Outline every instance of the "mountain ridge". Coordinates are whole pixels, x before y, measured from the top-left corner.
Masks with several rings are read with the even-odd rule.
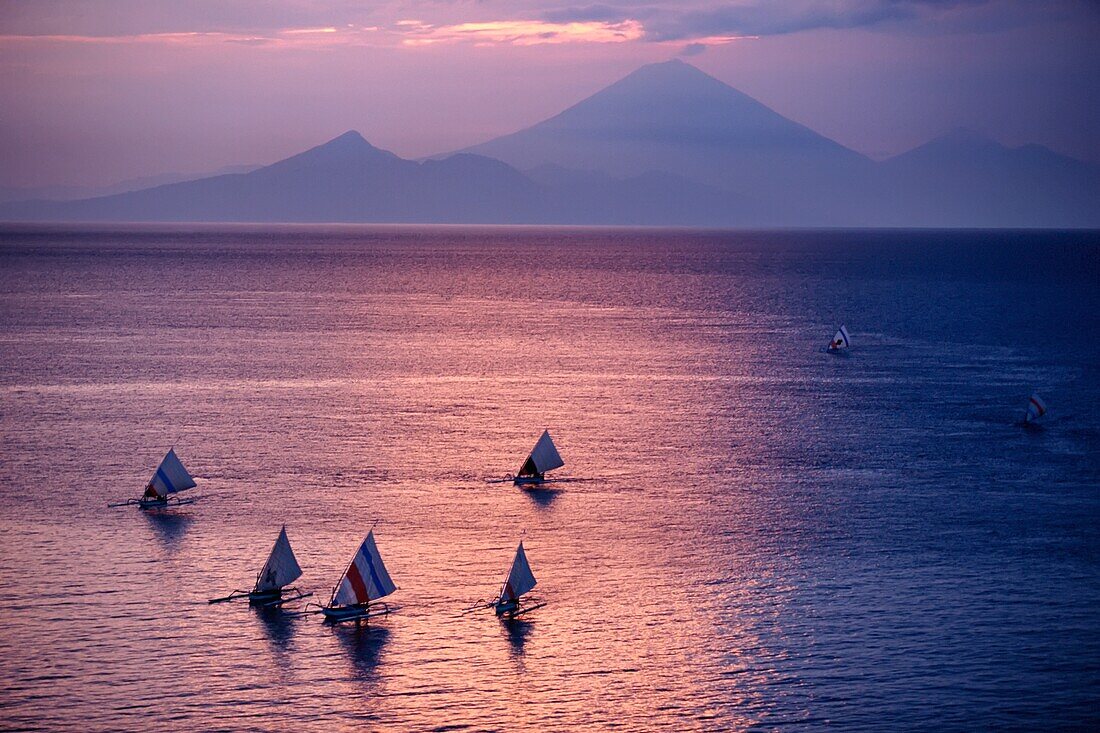
[[[1075,226],[1100,226],[1100,168],[1031,144],[1011,149],[972,131],[956,130],[879,163],[788,119],[749,96],[680,60],[645,66],[536,125],[450,154],[413,161],[373,145],[352,129],[323,143],[253,171],[165,185],[122,194],[67,202],[38,201],[0,204],[0,220],[322,221],[438,223],[627,224],[702,226]]]

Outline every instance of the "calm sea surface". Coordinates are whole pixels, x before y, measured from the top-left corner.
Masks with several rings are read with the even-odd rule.
[[[1100,234],[923,232],[731,233],[475,228],[144,228],[107,230],[0,229],[0,728],[92,730],[614,730],[1087,728],[1100,725]],[[399,612],[365,629],[325,627],[319,620],[205,601],[251,584],[283,522],[305,573],[300,583],[323,600],[374,523],[378,544],[396,584]],[[461,609],[496,592],[522,533],[545,607],[512,626]],[[162,513],[106,505],[137,495],[170,445],[198,479],[198,504]],[[485,480],[515,471],[543,428],[550,429],[567,463],[547,490],[529,492]],[[1041,432],[1017,427],[1032,389],[1047,399],[1050,420]],[[842,321],[853,335],[851,355],[835,358],[819,351]]]

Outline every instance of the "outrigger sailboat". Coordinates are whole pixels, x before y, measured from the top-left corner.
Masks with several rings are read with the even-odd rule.
[[[826,350],[831,353],[838,353],[842,350],[850,348],[850,340],[848,332],[845,326],[841,325]]]
[[[329,604],[319,609],[327,622],[336,623],[348,621],[366,621],[373,617],[389,614],[393,609],[381,599],[397,590],[384,565],[371,531],[364,540],[333,591]]]
[[[537,583],[529,564],[521,541],[518,547],[507,577],[497,598],[492,605],[497,616],[506,619],[511,619],[545,605],[544,603],[524,603],[521,597],[532,590]]]
[[[496,598],[487,602],[483,600],[477,602],[462,613],[466,614],[489,608],[493,608],[497,616],[507,620],[513,619],[545,605],[545,603],[521,598],[535,587],[537,583],[530,566],[521,540],[518,547],[508,574]]]
[[[1033,426],[1037,425],[1039,420],[1046,414],[1047,408],[1044,402],[1037,393],[1033,393],[1029,399],[1026,410],[1024,420],[1024,425]]]
[[[211,599],[208,603],[216,603],[240,599],[247,597],[250,604],[271,608],[279,607],[292,601],[311,596],[312,592],[304,593],[298,589],[288,586],[302,575],[302,571],[291,548],[284,525],[265,563],[258,574],[254,588],[250,591],[237,590],[223,598]],[[286,592],[295,594],[284,598]]]
[[[198,497],[184,499],[173,495],[179,492],[195,487],[197,484],[174,452],[174,448],[170,448],[146,486],[143,495],[139,498],[108,505],[112,507],[136,505],[143,509],[159,508],[184,505],[194,503]]]
[[[541,484],[545,479],[545,473],[565,465],[550,436],[548,430],[544,430],[541,436],[513,479],[514,485],[533,484]]]

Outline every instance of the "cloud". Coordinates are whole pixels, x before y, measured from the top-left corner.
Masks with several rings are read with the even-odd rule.
[[[679,53],[679,56],[686,57],[696,56],[706,51],[708,47],[706,43],[694,42],[693,43],[689,43],[684,46]]]
[[[523,46],[546,44],[581,43],[613,43],[638,40],[644,36],[644,28],[636,21],[607,22],[597,21],[555,23],[539,20],[499,20],[435,26],[417,21],[399,21],[396,25],[401,33],[406,36],[403,41],[404,45],[412,46],[445,43],[472,43],[476,45],[492,45],[501,44]]]
[[[275,48],[296,46],[375,45],[407,46],[446,43],[501,44],[518,45],[639,41],[689,45],[681,54],[700,54],[697,44],[714,45],[746,37],[773,36],[820,29],[885,28],[921,33],[990,31],[1047,21],[1054,15],[1097,17],[1095,0],[922,0],[606,0],[587,4],[582,0],[484,0],[456,2],[429,0],[261,0],[43,0],[20,2],[0,0],[0,42],[31,37],[70,41],[103,38],[105,43],[132,42],[199,43],[226,42]],[[412,14],[421,19],[412,24],[403,20]],[[331,37],[315,38],[322,29]]]
[[[541,14],[541,19],[553,23],[587,22],[591,21],[606,22],[621,22],[630,18],[631,14],[621,9],[607,5],[595,4],[596,5],[563,7],[546,11]]]
[[[647,20],[647,39],[655,41],[690,40],[713,36],[772,36],[819,29],[845,29],[871,27],[893,22],[917,21],[963,6],[983,5],[994,0],[788,0],[784,2],[766,2],[762,0],[751,0],[747,2],[732,2],[716,6],[712,4],[673,9],[667,8],[653,13]]]

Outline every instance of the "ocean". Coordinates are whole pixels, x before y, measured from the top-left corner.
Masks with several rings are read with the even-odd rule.
[[[1100,234],[1087,232],[939,231],[706,231],[481,227],[237,226],[3,227],[0,249],[0,728],[50,730],[406,730],[1025,730],[1100,727]],[[283,523],[305,574],[297,584],[323,602],[370,528],[396,585],[394,614],[363,627],[325,627],[319,618],[206,601],[252,584]],[[517,623],[463,610],[497,592],[521,538],[546,605]],[[164,512],[106,505],[137,496],[171,446],[197,479],[197,503]],[[543,489],[526,490],[489,480],[515,472],[543,429],[549,429],[566,463]],[[1018,425],[1033,390],[1050,408],[1042,430]],[[853,338],[848,355],[821,353],[841,323]]]

